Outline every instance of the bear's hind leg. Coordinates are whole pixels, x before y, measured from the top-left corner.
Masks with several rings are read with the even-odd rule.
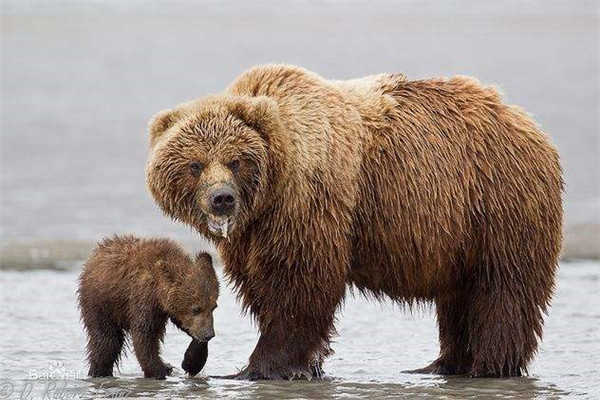
[[[90,367],[88,375],[92,377],[103,377],[112,376],[114,366],[118,361],[120,357],[124,342],[124,331],[109,321],[101,324],[93,324],[87,325],[88,335],[88,341],[87,350]]]
[[[439,331],[440,351],[439,357],[428,366],[408,372],[415,373],[439,374],[444,375],[455,375],[466,374],[469,370],[472,362],[472,358],[468,350],[468,343],[469,339],[468,328],[468,296],[462,291],[448,295],[441,296],[436,299],[436,308]]]
[[[475,289],[472,298],[471,312],[469,316],[469,344],[473,357],[473,362],[468,372],[471,377],[499,377],[520,376],[527,371],[527,365],[537,350],[537,338],[542,336],[543,315],[546,305],[536,303],[537,295],[527,291],[527,288],[515,284],[507,287],[506,283],[495,286],[482,285]]]

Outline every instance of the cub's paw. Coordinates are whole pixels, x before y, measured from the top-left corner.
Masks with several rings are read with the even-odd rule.
[[[88,373],[89,376],[94,378],[99,377],[112,377],[113,375],[112,368],[103,368],[91,367]]]
[[[147,371],[144,371],[144,378],[157,379],[161,380],[164,379],[171,374],[174,368],[172,365],[166,363],[156,366]]]
[[[187,372],[189,377],[193,377],[199,373],[202,369],[206,363],[208,355],[208,351],[207,342],[201,342],[194,339],[190,344],[184,355],[184,359],[181,366],[182,366],[183,370]]]

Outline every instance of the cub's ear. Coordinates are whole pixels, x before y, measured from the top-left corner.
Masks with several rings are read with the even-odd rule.
[[[213,265],[212,258],[210,254],[205,252],[199,252],[196,256],[196,264],[205,263],[206,263],[210,266],[212,266]]]
[[[267,134],[278,127],[279,123],[279,112],[277,102],[272,98],[265,96],[258,96],[254,97],[246,96],[235,96],[235,99],[231,106],[230,112],[249,126],[263,134]]]
[[[159,112],[153,116],[149,123],[150,144],[152,148],[156,142],[160,137],[163,134],[171,127],[180,119],[181,115],[180,111],[173,109],[165,110]]]

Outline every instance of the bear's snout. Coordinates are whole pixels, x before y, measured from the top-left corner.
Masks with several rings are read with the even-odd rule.
[[[227,238],[230,231],[235,225],[235,215],[239,205],[238,193],[236,189],[232,184],[226,183],[220,183],[207,189],[202,195],[202,203],[204,212],[207,214],[206,219],[208,226],[208,230],[213,234]]]
[[[212,190],[208,193],[209,201],[212,213],[220,216],[225,215],[229,215],[235,210],[236,202],[236,193],[230,186],[226,185]]]

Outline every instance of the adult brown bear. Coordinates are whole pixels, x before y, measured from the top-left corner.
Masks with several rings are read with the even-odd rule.
[[[344,299],[347,283],[380,299],[387,297],[402,303],[436,303],[441,346],[440,358],[420,371],[475,376],[520,376],[534,355],[554,286],[561,241],[562,208],[561,203],[562,181],[557,152],[547,137],[521,109],[504,104],[496,90],[467,77],[411,81],[401,74],[383,74],[350,81],[330,81],[297,67],[270,64],[246,71],[223,93],[185,103],[156,115],[150,124],[151,146],[147,169],[147,185],[165,214],[192,226],[216,243],[227,274],[239,292],[244,306],[257,320],[261,335],[247,366],[236,376],[249,379],[287,379],[320,376],[322,360],[331,352],[329,342],[334,330],[335,313]]]

